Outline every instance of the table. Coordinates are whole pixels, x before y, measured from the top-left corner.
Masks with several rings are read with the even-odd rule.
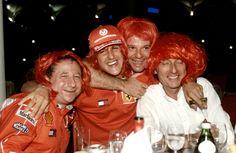
[[[177,152],[179,153],[192,153],[195,151],[192,149],[182,149]],[[230,153],[225,149],[221,152],[219,153]],[[165,153],[173,153],[173,151],[171,150],[167,150],[169,151],[165,151]]]

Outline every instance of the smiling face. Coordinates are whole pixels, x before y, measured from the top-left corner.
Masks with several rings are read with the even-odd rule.
[[[107,47],[106,47],[102,49],[102,50],[98,52],[97,57],[98,62],[100,69],[107,73],[111,75],[116,76],[120,74],[123,66],[124,58],[121,50],[121,46],[119,45],[112,45]]]
[[[156,69],[159,81],[162,83],[164,90],[168,93],[166,94],[176,92],[180,89],[182,79],[185,77],[186,73],[186,65],[182,60],[178,59],[166,59],[168,60],[163,60],[157,67]]]
[[[50,80],[52,89],[58,93],[56,97],[56,102],[61,105],[64,106],[74,101],[75,98],[80,94],[82,85],[82,75],[81,68],[77,62],[69,59],[65,59],[67,60],[62,60],[58,63],[53,66],[53,71],[51,77],[48,79]]]
[[[144,40],[138,37],[134,36],[131,37],[127,39],[128,53],[128,61],[134,73],[140,73],[144,71],[148,64],[148,60],[150,53],[151,42],[146,40]]]

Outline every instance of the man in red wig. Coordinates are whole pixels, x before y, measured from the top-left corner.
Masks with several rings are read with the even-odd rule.
[[[207,58],[204,50],[200,45],[193,41],[190,37],[186,35],[170,32],[161,34],[158,40],[156,50],[152,52],[150,59],[150,67],[148,73],[155,82],[160,82],[149,86],[149,87],[143,97],[138,101],[137,114],[143,116],[145,119],[145,126],[149,126],[157,128],[164,131],[167,131],[167,127],[172,124],[182,124],[184,128],[185,134],[188,134],[191,125],[201,126],[199,125],[206,120],[209,122],[224,122],[227,128],[228,138],[228,144],[234,144],[234,134],[229,115],[222,109],[220,98],[209,81],[204,78],[199,76],[205,71],[207,63]],[[185,81],[188,77],[197,78],[197,82],[203,87],[204,96],[208,106],[207,109],[202,110],[198,108],[195,112],[187,103],[184,94],[182,86]]]
[[[20,100],[28,94],[22,93],[14,95],[5,100],[0,111],[0,152],[33,152],[56,153],[65,153],[70,137],[69,127],[77,117],[74,109],[72,105],[74,101],[83,90],[89,92],[90,87],[89,86],[90,77],[88,69],[84,65],[81,59],[77,55],[70,51],[57,51],[53,52],[50,52],[37,59],[35,67],[35,78],[37,82],[47,87],[50,91],[48,112],[43,114],[39,119],[36,119],[30,115],[32,110],[25,112],[24,109],[31,100],[29,100],[19,106],[18,104]]]

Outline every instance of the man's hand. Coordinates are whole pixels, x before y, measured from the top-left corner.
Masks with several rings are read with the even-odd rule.
[[[133,76],[128,79],[129,80],[124,81],[123,86],[125,87],[121,90],[127,94],[137,98],[141,98],[141,96],[143,96],[145,94],[146,90],[148,87],[148,85],[136,79],[137,75],[133,75]]]
[[[39,85],[36,89],[36,90],[31,93],[27,96],[22,99],[19,103],[19,105],[23,104],[26,100],[31,99],[32,99],[24,111],[26,112],[32,109],[31,116],[36,118],[37,120],[43,113],[48,111],[47,107],[49,103],[48,96],[49,98],[49,93],[48,89],[44,87]]]
[[[183,85],[183,89],[184,91],[185,97],[187,101],[190,105],[192,108],[196,110],[198,106],[201,109],[205,109],[207,108],[207,104],[205,100],[204,99],[203,89],[202,86],[194,82],[189,82]]]
[[[37,89],[38,85],[38,83],[34,80],[30,80],[32,81],[28,81],[23,84],[21,88],[21,92],[28,93],[32,92]]]

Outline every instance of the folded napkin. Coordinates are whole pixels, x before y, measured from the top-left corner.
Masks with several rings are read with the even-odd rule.
[[[232,145],[227,146],[227,149],[228,153],[236,153],[236,144],[232,144]]]
[[[121,152],[122,153],[152,153],[152,150],[149,137],[147,128],[145,126],[143,129],[135,133],[133,132],[129,135],[127,137],[124,142],[123,148]]]

